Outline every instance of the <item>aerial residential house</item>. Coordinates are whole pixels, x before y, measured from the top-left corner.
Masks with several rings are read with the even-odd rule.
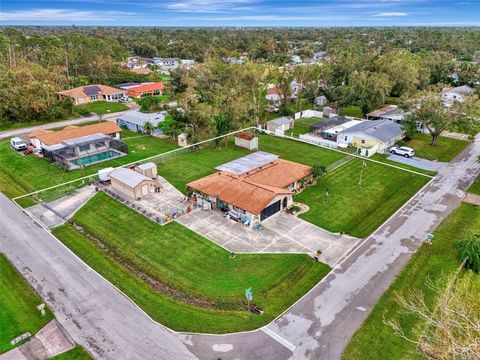
[[[281,93],[279,88],[275,86],[272,86],[268,88],[266,97],[265,98],[271,106],[278,107],[281,105],[282,99]]]
[[[31,144],[40,150],[44,156],[61,165],[66,167],[70,170],[108,160],[112,158],[126,155],[128,152],[128,147],[119,140],[121,129],[116,123],[108,121],[96,124],[81,126],[69,126],[60,131],[44,130],[37,130],[28,134]]]
[[[326,52],[324,51],[318,51],[314,53],[313,57],[313,61],[316,62],[317,62],[325,58],[326,56]]]
[[[302,62],[302,60],[300,56],[298,55],[292,55],[290,61],[293,64],[301,64]]]
[[[218,208],[224,212],[231,218],[252,226],[258,223],[280,211],[287,209],[293,205],[293,194],[312,181],[312,168],[304,165],[280,159],[276,155],[258,151],[215,168],[218,172],[187,184],[187,189],[196,196],[197,203],[205,209],[213,209]]]
[[[284,116],[285,117],[280,117],[266,122],[266,130],[274,132],[283,134],[285,131],[290,129],[294,127],[294,120],[293,118]]]
[[[147,82],[143,83],[125,83],[119,84],[116,86],[127,92],[128,96],[138,98],[145,96],[154,95],[159,95],[163,94],[164,86],[164,82]]]
[[[397,141],[402,139],[404,135],[402,128],[398,123],[388,120],[364,120],[342,131],[337,137],[337,141],[338,143],[359,148],[375,148],[374,151],[380,153],[384,153],[389,147],[394,145]]]
[[[343,132],[355,125],[361,122],[360,120],[355,120],[348,118],[344,116],[337,115],[326,120],[322,120],[315,123],[310,126],[310,134],[318,136],[324,139],[332,141],[337,142],[337,138],[342,135]]]
[[[171,70],[173,70],[177,69],[180,65],[180,60],[177,58],[167,58],[153,57],[152,60],[153,64],[158,66],[163,73],[168,74],[169,74]]]
[[[98,101],[118,101],[118,100],[126,97],[126,93],[124,90],[104,85],[99,84],[95,85],[82,86],[71,89],[59,92],[56,93],[60,99],[67,98],[72,98],[75,105]]]
[[[168,112],[164,111],[155,113],[143,113],[139,111],[135,110],[127,111],[118,117],[116,121],[119,126],[128,130],[142,133],[145,132],[145,125],[148,121],[153,127],[152,135],[159,135],[163,133],[157,128],[159,123],[164,120]]]
[[[474,89],[467,85],[462,85],[464,86],[459,86],[454,88],[448,89],[444,89],[441,94],[442,99],[446,107],[450,107],[456,102],[463,102],[470,96],[474,94]]]
[[[111,183],[111,187],[122,194],[133,200],[138,200],[152,193],[158,185],[151,178],[131,169],[123,168],[118,168],[111,172],[109,176]]]

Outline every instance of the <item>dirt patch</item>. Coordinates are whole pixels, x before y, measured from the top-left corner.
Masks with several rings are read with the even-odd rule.
[[[81,226],[74,223],[74,228],[92,241],[108,256],[124,266],[130,272],[135,276],[145,282],[158,293],[166,295],[170,297],[176,301],[199,307],[220,310],[246,310],[245,304],[242,302],[215,302],[208,299],[192,296],[177,288],[175,288],[151,276],[150,276],[133,265],[128,263],[111,248],[100,239]]]
[[[294,201],[293,206],[299,207],[297,208],[301,209],[295,213],[295,216],[297,216],[304,213],[308,212],[310,210],[309,206],[303,203],[295,202]]]

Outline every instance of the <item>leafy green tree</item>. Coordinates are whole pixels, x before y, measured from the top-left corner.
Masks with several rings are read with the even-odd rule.
[[[364,114],[368,113],[372,110],[381,106],[385,103],[386,97],[390,92],[392,88],[392,84],[386,74],[369,72],[365,71],[361,71],[354,75],[352,81],[352,91],[357,100],[356,101],[357,105],[360,106]]]
[[[461,238],[456,244],[456,246],[459,252],[459,257],[462,262],[465,261],[465,266],[471,269],[477,273],[480,273],[480,232],[469,232]]]

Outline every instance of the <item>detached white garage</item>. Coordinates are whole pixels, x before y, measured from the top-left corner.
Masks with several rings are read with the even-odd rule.
[[[155,182],[151,179],[135,171],[125,168],[119,168],[110,173],[109,178],[110,176],[111,184],[112,188],[124,194],[134,200],[139,199],[146,196],[155,191]]]

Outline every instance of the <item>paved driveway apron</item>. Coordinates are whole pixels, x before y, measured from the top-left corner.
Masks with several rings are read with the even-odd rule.
[[[440,169],[449,163],[443,162],[433,161],[417,157],[408,158],[398,155],[392,155],[388,157],[388,160],[394,161],[399,163],[408,165],[419,168],[424,170],[437,172]]]

